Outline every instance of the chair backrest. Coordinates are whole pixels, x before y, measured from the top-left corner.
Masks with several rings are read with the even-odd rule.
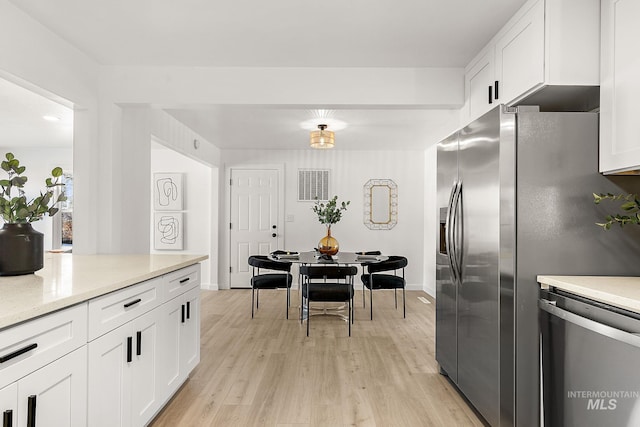
[[[367,263],[366,265],[369,273],[388,271],[401,269],[407,266],[408,262],[406,257],[401,256],[389,256],[387,260],[375,263]]]
[[[266,256],[262,255],[253,255],[248,257],[248,264],[253,267],[265,269],[281,271],[285,271],[289,272],[291,269],[291,262],[285,261],[277,261],[270,259]]]
[[[319,279],[334,280],[345,279],[349,276],[353,276],[357,274],[357,268],[354,266],[316,266],[302,265],[300,268],[300,274],[309,278],[310,279]]]

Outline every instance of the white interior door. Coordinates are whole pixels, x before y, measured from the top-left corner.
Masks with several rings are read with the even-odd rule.
[[[246,288],[250,287],[251,270],[247,262],[249,256],[258,254],[265,255],[279,247],[280,233],[278,229],[278,170],[231,169],[230,214],[230,288]]]

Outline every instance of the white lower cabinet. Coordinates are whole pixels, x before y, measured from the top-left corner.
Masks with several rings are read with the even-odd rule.
[[[167,395],[172,395],[186,379],[191,370],[200,362],[200,288],[196,287],[166,303],[163,308],[163,338],[161,364],[161,386]]]
[[[89,426],[140,426],[149,421],[163,402],[159,394],[158,378],[159,374],[158,356],[159,352],[160,308],[156,308],[125,324],[89,343],[89,377],[88,381],[89,409]]]
[[[1,389],[0,390],[0,410],[2,413],[3,427],[8,426],[16,426],[17,408],[17,383],[13,383]]]
[[[0,390],[0,407],[3,417],[3,426],[10,425],[14,427],[57,426],[81,427],[86,425],[87,401],[86,395],[87,357],[86,348],[84,346],[35,371]]]
[[[88,342],[88,426],[113,427],[143,426],[149,423],[155,415],[176,391],[200,360],[200,295],[199,264],[174,272],[155,281],[152,286],[147,282],[113,293],[89,303],[89,330],[100,331],[92,325],[112,325],[112,329]],[[158,301],[157,305],[143,304],[144,298],[138,290],[154,297],[149,301]],[[167,292],[167,283],[183,283],[174,293]],[[117,314],[121,320],[119,325],[104,314],[110,311]],[[130,311],[121,311],[120,306],[124,307]]]

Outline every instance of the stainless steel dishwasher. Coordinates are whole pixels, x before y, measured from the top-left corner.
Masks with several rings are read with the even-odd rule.
[[[545,426],[556,427],[587,426],[640,426],[640,315],[554,288],[541,291],[540,306],[541,338],[541,364],[542,416]]]

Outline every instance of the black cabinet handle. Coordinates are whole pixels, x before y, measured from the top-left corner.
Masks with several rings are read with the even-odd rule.
[[[141,331],[137,331],[136,342],[137,347],[136,348],[136,355],[140,356],[141,355],[142,339],[142,333]]]
[[[138,299],[132,301],[124,304],[124,308],[127,308],[137,304],[141,302],[142,301],[139,297]]]
[[[132,337],[127,337],[127,361],[128,363],[132,362]]]
[[[38,347],[38,343],[33,343],[11,353],[0,357],[0,363],[3,363],[8,361],[25,353]]]
[[[494,83],[494,99],[497,100],[498,100],[499,96],[499,81],[496,80]]]
[[[27,427],[36,427],[36,403],[37,397],[36,395],[32,395],[28,397],[28,406],[27,423]]]
[[[488,103],[491,104],[493,103],[493,99],[492,92],[493,88],[490,84],[490,86],[488,86]]]
[[[5,410],[3,414],[3,427],[12,427],[13,421],[13,415],[12,410]]]
[[[187,319],[190,319],[190,303],[188,300],[186,303],[186,310],[187,314],[186,315]]]
[[[184,323],[185,323],[185,307],[184,303],[181,307],[181,322]]]
[[[190,279],[188,276],[187,278],[180,280],[179,283],[181,284],[189,281]]]

